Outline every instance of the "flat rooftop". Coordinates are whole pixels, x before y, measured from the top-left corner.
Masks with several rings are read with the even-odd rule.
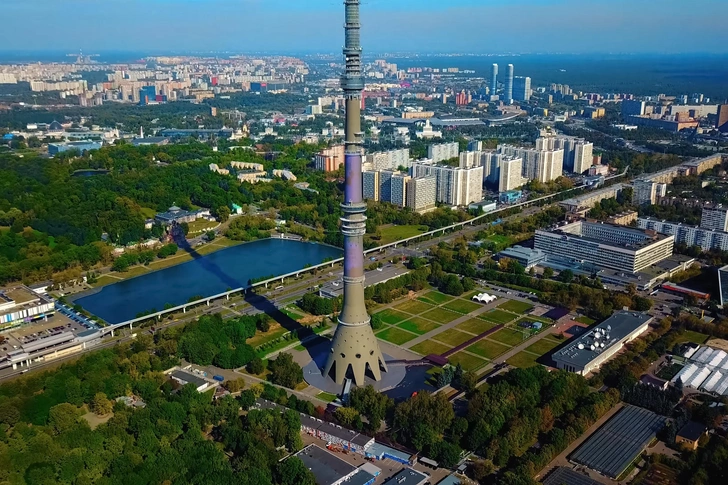
[[[641,249],[673,236],[654,233],[644,230],[620,225],[601,222],[592,222],[580,220],[548,230],[539,232],[549,232],[555,234],[559,234],[591,242],[605,246],[622,247],[635,250]],[[615,234],[622,234],[632,236],[633,240],[622,242],[608,241],[595,237],[584,235],[584,230],[595,229],[597,228],[602,229],[613,230]]]
[[[585,367],[602,353],[621,341],[641,326],[651,321],[653,317],[647,314],[634,311],[618,311],[602,322],[589,328],[586,332],[574,338],[561,350],[552,355],[554,360],[578,367]]]
[[[418,485],[422,483],[430,477],[423,473],[410,468],[405,468],[385,482],[383,485]]]
[[[182,370],[176,370],[169,373],[170,376],[190,384],[194,384],[197,388],[205,384],[209,384],[208,381],[189,372]]]
[[[598,482],[583,474],[566,467],[557,467],[554,471],[547,476],[542,482],[543,485],[600,485]]]
[[[357,469],[353,466],[324,449],[312,444],[306,447],[294,455],[299,458],[315,477],[317,485],[330,485],[337,482]]]

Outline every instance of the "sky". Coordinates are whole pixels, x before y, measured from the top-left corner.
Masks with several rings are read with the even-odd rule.
[[[362,42],[365,50],[374,53],[394,52],[507,54],[514,53],[728,53],[728,0],[362,0]],[[1,0],[0,4],[3,20],[0,30],[0,51],[83,51],[88,53],[109,51],[144,52],[207,52],[211,51],[296,53],[311,52],[339,52],[343,41],[343,0]]]

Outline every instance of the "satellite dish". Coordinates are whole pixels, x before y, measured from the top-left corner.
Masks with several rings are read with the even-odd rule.
[[[603,349],[605,347],[605,343],[603,341],[602,343],[601,341],[600,345]]]
[[[584,349],[584,345],[580,343],[579,345],[578,343],[578,349],[582,350]]]
[[[596,339],[599,339],[600,338],[600,334],[597,330],[594,335],[595,340]]]
[[[593,351],[595,350],[595,346],[593,344],[590,346],[590,350]]]

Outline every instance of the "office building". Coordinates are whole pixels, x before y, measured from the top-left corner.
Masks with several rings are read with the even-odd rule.
[[[517,157],[506,157],[500,160],[499,167],[498,192],[506,192],[511,191],[525,184],[522,175],[522,159]]]
[[[498,85],[497,84],[498,68],[498,64],[494,64],[493,63],[491,72],[490,95],[492,96],[496,94]]]
[[[323,150],[315,155],[314,163],[316,170],[328,172],[338,170],[344,163],[345,153],[345,149],[344,145],[337,145]]]
[[[528,248],[519,245],[515,245],[500,252],[496,255],[498,260],[499,261],[504,258],[515,260],[527,270],[546,261],[547,257],[546,253],[541,250]]]
[[[633,181],[633,191],[632,204],[637,206],[646,205],[653,205],[656,203],[657,191],[657,183],[650,180],[641,179]]]
[[[462,168],[458,167],[440,166],[429,163],[413,163],[410,172],[411,176],[417,178],[428,176],[435,176],[437,185],[437,201],[453,206],[462,206],[482,200],[483,167]]]
[[[713,206],[703,206],[700,227],[706,229],[716,230],[725,232],[728,231],[728,207],[725,207],[721,204]]]
[[[623,100],[621,110],[622,116],[626,119],[631,116],[640,116],[645,115],[646,108],[646,104],[644,101],[630,100]]]
[[[437,181],[435,176],[426,176],[418,178],[410,178],[407,183],[406,196],[406,206],[416,212],[421,214],[436,209],[437,185]]]
[[[45,320],[55,313],[55,306],[53,300],[44,295],[40,294],[25,286],[20,285],[15,287],[5,289],[0,291],[0,330],[4,331],[8,329],[30,323],[41,319]]]
[[[534,248],[543,250],[546,254],[581,262],[628,273],[636,273],[671,256],[673,252],[674,237],[622,226],[580,220],[549,230],[536,230]]]
[[[435,163],[437,163],[459,157],[459,145],[456,141],[451,143],[435,144],[428,146],[428,159],[432,160]]]
[[[514,68],[513,64],[508,64],[507,69],[505,81],[505,89],[504,98],[505,102],[509,104],[512,103],[513,99],[514,72]]]
[[[720,132],[724,133],[728,132],[728,103],[723,105],[719,105],[717,113],[716,127]]]
[[[628,343],[646,331],[653,318],[649,314],[631,311],[618,311],[607,319],[571,340],[563,348],[552,355],[557,368],[582,375],[586,375],[595,370],[617,353]]]
[[[530,100],[531,94],[531,79],[532,78],[528,77],[517,76],[513,78],[513,99],[517,101],[522,101],[526,102]]]
[[[688,247],[697,246],[705,250],[715,250],[728,251],[728,232],[718,230],[701,228],[674,222],[655,220],[648,217],[641,217],[637,219],[637,227],[642,229],[651,230],[661,234],[674,236],[676,244],[684,245]]]

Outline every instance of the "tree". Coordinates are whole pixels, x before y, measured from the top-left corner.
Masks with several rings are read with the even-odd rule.
[[[545,279],[549,279],[553,277],[554,273],[553,269],[549,267],[545,267],[543,271],[543,276]]]
[[[205,233],[205,235],[206,239],[211,242],[212,241],[216,238],[216,234],[215,231],[211,230],[210,230]]]
[[[303,372],[301,367],[294,361],[290,353],[280,353],[276,359],[269,361],[268,367],[271,372],[270,377],[271,382],[292,389],[303,380]]]
[[[50,408],[49,413],[48,423],[57,435],[72,428],[76,423],[80,414],[76,407],[67,403],[62,403]]]
[[[346,427],[351,428],[355,427],[355,422],[360,421],[359,412],[353,408],[349,407],[340,407],[336,409],[335,416],[341,425]]]
[[[431,451],[434,459],[439,462],[440,465],[446,468],[453,468],[459,461],[462,450],[458,445],[447,442],[448,441],[441,440],[434,444]]]
[[[454,418],[454,412],[452,406],[445,395],[441,393],[434,395],[428,392],[423,391],[398,405],[395,410],[393,427],[400,428],[403,438],[415,446],[423,446],[435,441],[435,437],[443,434]]]
[[[231,210],[226,206],[220,206],[216,211],[217,217],[219,221],[223,223],[228,221],[229,218],[231,214]]]
[[[265,366],[263,362],[259,357],[255,357],[247,364],[246,369],[249,373],[255,375],[259,375],[263,373],[265,369]]]
[[[316,485],[316,481],[314,476],[311,472],[298,457],[293,456],[281,462],[276,467],[276,482],[282,485]]]
[[[245,386],[245,380],[242,378],[235,379],[226,380],[225,385],[226,388],[229,392],[234,393],[239,392],[243,390]]]
[[[382,328],[384,324],[383,323],[381,317],[379,313],[371,315],[371,325],[373,330],[378,330]]]
[[[572,282],[574,278],[574,274],[572,270],[568,269],[561,271],[559,278],[562,282],[568,284]]]
[[[478,459],[473,461],[470,467],[471,472],[474,478],[480,482],[483,483],[485,479],[495,471],[495,466],[491,460],[485,459]]]
[[[94,413],[98,416],[104,416],[112,412],[113,407],[113,403],[107,398],[106,394],[100,392],[95,394],[92,403],[92,409]]]

